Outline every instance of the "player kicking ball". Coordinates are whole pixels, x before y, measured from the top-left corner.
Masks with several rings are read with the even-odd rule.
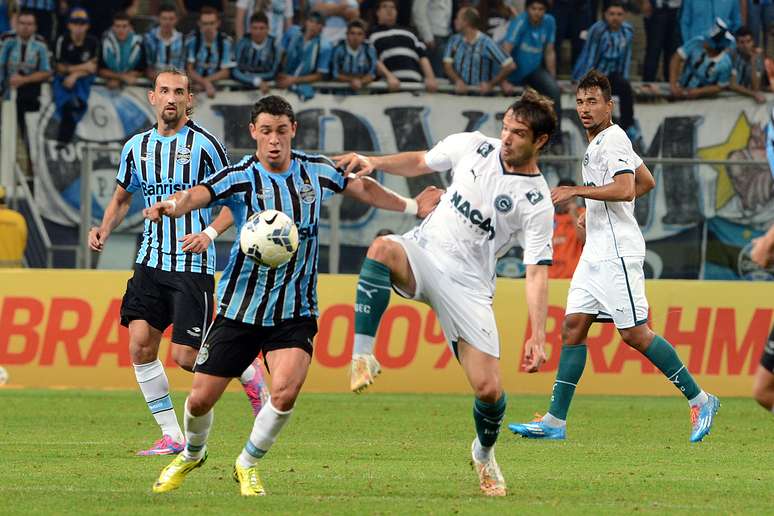
[[[513,432],[527,438],[546,439],[565,439],[567,414],[574,392],[583,372],[587,354],[586,337],[591,324],[596,321],[614,322],[624,342],[644,355],[676,386],[689,402],[691,419],[690,442],[699,442],[709,433],[719,405],[718,398],[702,390],[682,362],[672,345],[647,327],[648,303],[645,294],[643,264],[646,249],[645,242],[634,214],[634,199],[653,188],[655,183],[648,169],[632,149],[631,143],[623,130],[612,122],[613,105],[609,80],[596,70],[591,70],[579,83],[576,94],[576,109],[587,134],[589,144],[583,161],[582,174],[585,186],[565,186],[555,188],[550,195],[556,205],[578,196],[586,199],[586,244],[570,285],[562,331],[563,344],[549,410],[545,415],[530,423],[508,425]]]
[[[375,207],[425,216],[438,202],[440,192],[429,187],[415,199],[405,199],[368,178],[349,178],[327,158],[293,151],[290,147],[298,126],[291,105],[279,96],[266,96],[253,105],[249,126],[250,134],[256,142],[256,151],[234,166],[225,168],[189,190],[178,192],[169,200],[158,202],[143,211],[148,220],[169,222],[194,210],[216,205],[230,207],[239,234],[249,216],[270,209],[284,212],[297,225],[300,245],[290,261],[273,269],[250,258],[242,252],[239,239],[234,242],[228,264],[218,285],[218,314],[205,338],[196,360],[192,388],[185,404],[185,448],[161,473],[153,486],[153,492],[162,493],[181,487],[186,475],[206,462],[208,436],[213,425],[214,407],[229,383],[262,353],[272,378],[269,398],[255,418],[252,430],[234,465],[233,478],[239,483],[242,496],[260,496],[266,493],[258,472],[258,464],[268,452],[289,420],[311,363],[313,340],[317,332],[317,267],[319,252],[318,230],[322,203],[338,192]]]
[[[434,212],[419,226],[401,236],[391,235],[377,238],[370,246],[357,284],[355,320],[355,346],[352,367],[352,389],[357,391],[370,384],[380,368],[373,355],[374,337],[393,288],[404,297],[425,302],[435,310],[444,333],[474,392],[473,416],[476,435],[472,443],[472,462],[479,478],[480,491],[489,496],[506,496],[506,482],[495,458],[494,447],[506,409],[506,397],[502,388],[499,362],[500,344],[492,303],[495,287],[495,267],[498,254],[508,249],[515,238],[523,248],[526,267],[526,300],[533,333],[525,344],[525,370],[535,373],[545,358],[544,345],[547,308],[548,269],[552,259],[553,208],[548,187],[537,166],[538,155],[556,127],[556,119],[551,101],[530,89],[506,110],[499,140],[476,132],[452,134],[428,151],[373,157],[350,154],[336,158],[338,165],[362,175],[377,169],[397,175],[414,176],[452,169],[452,182]]]

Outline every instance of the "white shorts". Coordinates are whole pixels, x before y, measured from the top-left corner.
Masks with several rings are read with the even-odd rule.
[[[405,251],[416,282],[416,291],[413,297],[393,284],[396,292],[403,297],[424,302],[432,307],[438,319],[445,336],[453,352],[457,355],[457,343],[461,338],[470,345],[487,354],[499,358],[500,353],[498,332],[492,305],[492,298],[488,292],[482,292],[455,279],[454,270],[447,270],[433,258],[432,253],[407,236],[389,235],[385,237],[401,245]]]
[[[630,328],[647,322],[649,305],[645,295],[643,264],[643,258],[635,257],[628,257],[598,262],[594,262],[581,259],[573,275],[568,294],[565,314],[579,313],[597,315],[597,321],[606,322],[614,322],[617,328],[622,329]]]

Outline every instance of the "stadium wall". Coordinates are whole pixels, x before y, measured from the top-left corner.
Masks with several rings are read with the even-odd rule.
[[[132,389],[136,387],[128,351],[128,332],[119,325],[119,308],[129,272],[42,270],[0,270],[0,364],[10,372],[9,387],[62,387]],[[769,285],[759,282],[742,283],[659,280],[646,284],[651,307],[651,327],[674,344],[683,360],[705,389],[722,396],[749,396],[753,376],[774,318],[774,309]],[[469,387],[443,336],[434,314],[424,305],[393,296],[377,336],[375,352],[385,370],[372,389],[378,392],[468,392]],[[519,370],[524,342],[529,333],[523,280],[499,280],[495,306],[501,340],[504,385],[509,394],[550,392],[558,360],[560,333],[568,282],[559,280],[550,283],[547,349],[549,359],[540,373],[531,375]],[[305,390],[313,392],[346,392],[353,337],[355,276],[321,276],[319,285],[320,305],[319,332],[315,341],[314,359]],[[622,343],[612,324],[595,325],[588,340],[589,358],[579,392],[589,394],[674,395],[674,387],[639,354]],[[192,376],[176,367],[169,354],[168,331],[162,344],[160,356],[165,362],[173,389],[187,389]]]

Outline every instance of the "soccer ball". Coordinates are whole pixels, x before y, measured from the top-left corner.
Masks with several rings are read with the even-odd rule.
[[[0,366],[0,386],[5,385],[8,381],[9,379],[9,375],[7,371],[4,367]]]
[[[289,216],[282,212],[269,209],[250,216],[241,230],[240,237],[240,247],[243,253],[257,262],[272,268],[276,268],[290,261],[298,247],[298,229]]]

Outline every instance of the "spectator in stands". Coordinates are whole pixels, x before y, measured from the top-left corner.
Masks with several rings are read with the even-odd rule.
[[[355,91],[359,90],[374,81],[376,74],[376,66],[377,58],[375,49],[371,44],[365,41],[367,24],[359,18],[348,23],[346,39],[338,44],[333,50],[332,59],[332,76],[335,81],[350,83],[351,88]]]
[[[106,85],[112,89],[120,88],[124,85],[133,85],[142,74],[145,66],[145,61],[143,51],[142,38],[133,31],[130,18],[126,12],[120,12],[113,16],[113,24],[111,30],[106,32],[101,43],[99,65],[99,76],[106,80]]]
[[[5,188],[0,185],[0,267],[21,267],[23,263],[23,259],[27,241],[28,230],[26,222],[23,216],[18,212],[7,207],[6,204],[6,195]]]
[[[95,37],[88,33],[89,23],[89,14],[82,8],[73,8],[68,15],[67,33],[58,37],[55,48],[54,59],[56,64],[53,85],[53,94],[58,116],[60,120],[57,138],[60,147],[71,141],[77,124],[86,113],[90,91],[96,75],[99,43]]]
[[[573,70],[573,80],[577,81],[593,68],[606,75],[610,81],[612,93],[619,97],[620,115],[619,124],[637,148],[641,143],[641,135],[634,119],[634,98],[629,78],[632,49],[633,27],[628,22],[624,21],[625,13],[622,2],[618,0],[610,0],[604,12],[604,19],[594,23],[589,29],[586,42],[579,58]]]
[[[294,92],[303,100],[308,100],[315,94],[311,83],[322,80],[330,73],[330,63],[332,51],[330,43],[321,36],[324,20],[323,14],[313,10],[306,19],[303,32],[297,31],[289,31],[287,45],[285,49],[285,60],[282,74],[278,75],[276,83],[277,87],[289,89]]]
[[[485,94],[492,92],[495,85],[501,85],[505,94],[512,94],[514,89],[505,79],[515,68],[513,59],[505,54],[490,37],[478,30],[481,21],[478,11],[472,7],[464,7],[459,10],[455,19],[455,27],[458,31],[448,42],[444,55],[444,68],[447,76],[454,84],[456,93],[461,94],[467,93],[471,87],[475,87],[480,93]]]
[[[234,79],[247,86],[260,89],[261,93],[265,95],[269,89],[269,81],[273,81],[279,70],[282,51],[279,42],[271,35],[268,17],[264,12],[259,11],[252,15],[250,21],[250,31],[237,42],[235,54],[236,65],[232,73]]]
[[[33,13],[23,9],[18,15],[16,21],[16,34],[0,42],[0,98],[4,97],[3,93],[16,89],[16,114],[19,131],[17,137],[17,146],[22,152],[17,153],[17,160],[31,169],[31,163],[29,159],[29,141],[26,123],[26,113],[40,110],[41,83],[48,81],[52,74],[48,54],[48,48],[44,39],[35,34],[36,19]]]
[[[765,103],[766,99],[761,90],[761,81],[763,73],[763,51],[755,46],[752,32],[745,27],[741,27],[735,34],[736,48],[729,51],[732,64],[732,74],[730,84],[730,89],[740,94],[752,97],[758,103]]]
[[[684,44],[697,37],[703,37],[713,29],[716,18],[722,19],[727,29],[733,32],[737,30],[741,25],[740,2],[745,0],[683,0],[680,21],[682,40]]]
[[[0,0],[0,36],[11,30],[13,24],[12,22],[15,18],[17,13],[18,7],[15,0]]]
[[[235,65],[233,58],[233,43],[231,37],[220,31],[220,15],[213,7],[204,7],[200,10],[198,23],[199,29],[190,34],[186,39],[187,67],[188,75],[195,87],[206,92],[208,98],[214,98],[216,91],[215,83],[230,78],[231,70]]]
[[[177,5],[177,9],[182,19],[181,21],[182,31],[187,34],[189,30],[194,30],[200,15],[203,8],[212,9],[224,15],[228,12],[228,4],[227,0],[175,0]]]
[[[679,46],[681,41],[680,34],[679,17],[682,0],[643,0],[642,9],[646,34],[646,48],[643,69],[643,80],[647,82],[656,82],[659,60],[663,55],[662,68],[663,81],[669,81],[669,64],[674,53]]]
[[[114,16],[120,12],[125,12],[131,18],[137,15],[139,4],[139,0],[60,0],[60,2],[66,4],[69,8],[80,7],[86,10],[90,15],[90,22],[89,33],[93,35],[100,41],[111,27]]]
[[[751,32],[755,46],[761,45],[764,49],[768,48],[768,32],[774,25],[774,0],[742,0],[742,24],[747,26]]]
[[[159,71],[171,67],[182,70],[186,68],[186,49],[183,34],[177,30],[178,16],[174,6],[167,4],[159,8],[159,25],[148,31],[144,37],[144,50],[146,65],[146,74],[149,79],[154,79]]]
[[[426,55],[426,47],[412,31],[396,24],[398,14],[396,0],[379,0],[376,13],[378,23],[370,35],[369,40],[376,50],[378,58],[377,67],[378,73],[385,78],[390,91],[398,91],[401,81],[408,82],[424,82],[427,91],[437,91],[438,86],[436,78],[431,65]]]
[[[360,17],[358,0],[313,0],[310,4],[312,10],[321,13],[325,18],[325,25],[322,32],[322,38],[334,45],[345,38],[347,29],[348,22]]]
[[[18,8],[31,12],[35,16],[36,20],[37,33],[45,39],[49,45],[54,41],[54,22],[57,12],[58,0],[18,0]]]
[[[250,32],[251,18],[254,13],[259,12],[265,12],[269,22],[270,34],[274,37],[276,41],[281,42],[285,31],[289,28],[292,23],[294,14],[293,0],[237,0],[234,24],[236,40],[239,41],[246,34]]]
[[[552,15],[545,13],[548,5],[547,0],[526,0],[526,10],[510,21],[502,45],[505,52],[513,58],[516,68],[508,77],[508,84],[505,91],[509,93],[513,84],[528,85],[553,100],[558,123],[554,139],[555,143],[561,141],[561,91],[556,80],[556,53],[554,45],[554,36],[556,29],[556,24]]]
[[[445,73],[444,58],[447,45],[451,35],[452,13],[452,0],[414,0],[412,8],[412,24],[417,30],[419,37],[425,43],[427,56],[432,66],[435,76],[441,76]]]
[[[553,263],[548,272],[550,278],[571,278],[580,259],[585,241],[585,208],[578,205],[577,198],[572,199],[555,205],[554,228],[552,243],[553,251]],[[556,186],[577,186],[573,179],[561,179]]]
[[[555,19],[556,29],[554,40],[555,49],[558,49],[556,61],[556,66],[559,66],[561,58],[561,50],[563,42],[569,39],[571,44],[571,58],[570,67],[577,62],[584,45],[584,40],[581,36],[591,25],[596,18],[596,11],[589,0],[554,0],[549,13]]]
[[[672,95],[678,99],[690,99],[713,96],[729,86],[733,68],[731,59],[726,49],[734,45],[734,39],[722,20],[718,18],[714,27],[708,35],[695,37],[680,47],[672,58],[670,73],[670,84]]]

